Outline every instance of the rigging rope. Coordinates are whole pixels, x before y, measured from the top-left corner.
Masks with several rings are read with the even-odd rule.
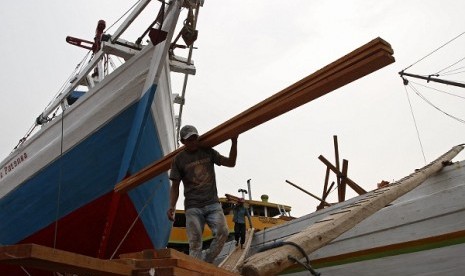
[[[59,170],[58,188],[57,193],[57,206],[55,222],[54,235],[53,248],[56,248],[58,231],[58,224],[60,208],[61,187],[62,178],[63,164],[63,151],[64,131],[64,118],[65,110],[63,110],[61,116],[61,136],[60,143]]]
[[[441,75],[444,76],[455,75],[465,73],[465,70],[463,71],[457,71],[460,70],[465,69],[465,68],[465,67],[461,67],[454,69],[446,72]],[[459,82],[461,81],[457,81],[455,82]]]
[[[461,36],[465,34],[465,32],[462,32],[462,33],[458,35],[441,46],[434,50],[430,53],[425,56],[404,69],[401,71],[404,71],[408,69],[418,63],[431,55],[437,51],[453,41]]]
[[[448,66],[440,70],[436,73],[435,74],[439,76],[440,73],[445,70],[450,68],[455,65],[456,65],[462,61],[465,60],[465,57]],[[455,70],[451,70],[454,71],[458,69],[453,69]],[[449,72],[451,72],[450,70]],[[447,71],[446,73],[448,73]]]
[[[425,164],[427,164],[426,158],[424,152],[423,146],[421,140],[420,135],[417,124],[414,114],[413,109],[408,92],[405,86],[404,84],[404,86],[405,92],[407,97],[411,112],[412,117],[413,119],[417,134],[417,136],[421,150]]]
[[[66,85],[71,82],[72,78],[76,76],[82,69],[84,65],[83,65],[85,60],[86,61],[90,52],[90,50],[84,57],[76,66],[74,70],[62,85],[58,91],[53,98],[53,100],[48,103],[44,110],[45,111],[63,91]],[[23,137],[19,140],[17,145],[16,145],[12,151],[12,152],[17,149],[20,145],[26,141],[33,132],[37,126],[37,121],[34,121],[34,122]],[[53,115],[52,118],[54,118],[58,109],[57,109]]]
[[[434,90],[441,93],[448,94],[448,95],[460,98],[465,99],[465,97],[463,96],[458,95],[445,91],[434,88],[429,86],[423,85],[423,84],[411,81],[408,82],[411,83],[412,83],[426,88]]]
[[[136,223],[139,219],[141,215],[150,202],[151,202],[155,195],[160,185],[156,185],[151,195],[150,196],[146,201],[143,207],[138,213],[136,217],[130,226],[118,245],[115,249],[110,258],[110,260],[112,260],[127,237]],[[158,183],[161,184],[161,181]]]
[[[423,95],[414,87],[411,85],[408,86],[422,99],[427,103],[437,110],[453,119],[454,119],[462,123],[465,123],[465,120],[461,119],[450,114],[444,111],[438,107],[436,106]]]
[[[115,25],[124,17],[133,9],[134,9],[135,6],[139,4],[140,1],[141,3],[141,0],[137,0],[139,1],[135,1],[137,2],[132,5],[134,6],[132,6],[119,18],[110,26],[103,32],[105,33],[107,32]]]

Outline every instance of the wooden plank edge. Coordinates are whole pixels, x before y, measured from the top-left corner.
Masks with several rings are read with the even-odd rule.
[[[35,244],[21,244],[17,245],[0,246],[0,263],[27,266],[49,271],[73,273],[78,274],[120,275],[132,275],[132,267],[124,264],[116,263],[111,261],[98,259],[83,255],[69,252]]]

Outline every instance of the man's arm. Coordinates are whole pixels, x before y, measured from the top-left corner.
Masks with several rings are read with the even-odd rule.
[[[180,180],[172,180],[172,184],[170,190],[170,203],[169,208],[167,212],[168,219],[172,221],[174,221],[174,220],[176,205],[179,195],[179,190]]]
[[[231,139],[231,146],[229,154],[229,157],[223,157],[221,160],[221,165],[229,167],[234,167],[236,163],[237,155],[237,141],[238,137],[236,136]]]

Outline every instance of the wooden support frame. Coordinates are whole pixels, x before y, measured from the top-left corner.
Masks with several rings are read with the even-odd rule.
[[[330,171],[329,167],[327,167],[325,177],[324,187],[323,189],[322,200],[324,200],[317,206],[317,210],[323,209],[325,205],[324,206],[323,201],[325,202],[326,202],[326,199],[335,183],[336,182],[332,182],[330,186],[328,188],[329,177]]]
[[[338,194],[338,201],[341,202],[345,200],[345,183],[341,183],[341,178],[339,177],[337,177],[336,182],[337,182]],[[336,168],[338,172],[340,170],[339,157],[338,142],[337,137],[335,134],[333,137],[334,144],[335,156]]]
[[[150,250],[145,250],[140,252],[121,254],[119,259],[109,260],[104,260],[35,244],[18,244],[20,245],[0,246],[0,264],[20,265],[48,271],[81,275],[96,275],[111,276],[130,275],[134,276],[145,275],[152,269],[156,271],[156,275],[161,276],[236,276],[239,275],[194,258],[172,249]]]
[[[107,260],[103,260],[82,255],[35,244],[21,244],[19,245],[4,246],[0,247],[0,263],[18,265],[36,268],[48,271],[52,271],[64,273],[71,273],[81,275],[103,275],[107,276],[128,275],[132,275],[133,268],[127,265]]]
[[[328,204],[324,199],[318,197],[304,189],[297,185],[293,183],[288,180],[285,180],[285,182],[296,188],[309,195],[315,199],[321,202],[319,203],[324,206],[330,206],[329,202]]]
[[[321,155],[317,158],[319,159],[332,171],[339,177],[340,177],[342,181],[341,182],[347,183],[347,185],[360,195],[366,193],[366,192],[363,188],[358,185],[343,173],[336,169],[336,167],[329,162],[324,156]],[[343,161],[347,161],[346,168],[346,174],[347,172],[348,160]]]

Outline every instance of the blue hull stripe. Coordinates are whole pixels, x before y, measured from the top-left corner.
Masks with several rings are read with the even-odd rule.
[[[134,122],[138,107],[137,102],[115,117],[105,125],[72,149],[64,154],[61,158],[45,167],[32,177],[0,200],[0,244],[13,244],[18,242],[53,223],[57,217],[57,210],[58,188],[61,192],[58,218],[63,217],[90,202],[112,191],[120,176],[123,166],[122,162],[127,162],[128,166],[132,161],[122,159],[128,147],[131,127]],[[168,203],[169,181],[165,173],[130,192],[130,196],[137,210],[141,211],[148,199],[156,188],[157,193],[140,216],[155,247],[163,247],[167,242],[170,229],[164,210]],[[138,149],[133,156],[133,161],[130,170],[137,170],[162,157],[161,148],[153,118],[150,114],[144,122],[145,127],[140,133]],[[153,93],[146,93],[144,97],[153,97]]]

